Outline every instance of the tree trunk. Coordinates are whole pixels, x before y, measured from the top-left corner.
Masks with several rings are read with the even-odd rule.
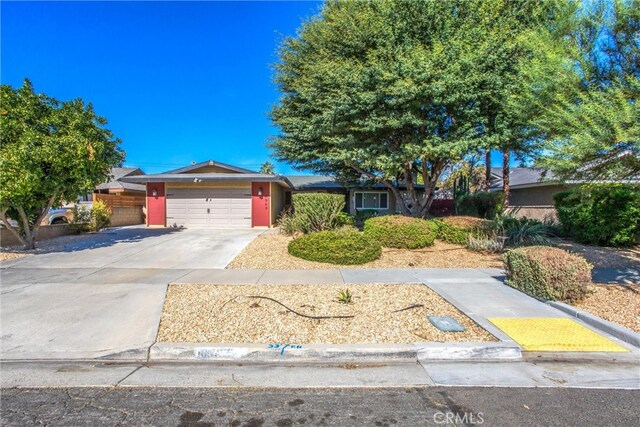
[[[508,149],[503,152],[503,164],[502,168],[503,182],[503,189],[505,198],[503,206],[505,210],[509,207],[510,191],[510,153]]]
[[[490,191],[491,183],[491,149],[487,149],[485,153],[485,184],[484,182],[485,191]]]
[[[29,222],[28,217],[22,207],[16,207],[22,221],[24,235],[21,240],[23,243],[26,250],[35,249],[36,245],[37,235],[42,221],[47,214],[56,198],[53,194],[48,201],[46,206],[37,217],[34,224],[31,226]]]
[[[28,243],[20,233],[19,230],[14,227],[10,224],[6,215],[7,208],[5,208],[0,211],[0,220],[2,220],[3,224],[3,226],[9,230],[22,244],[25,248],[28,246]]]

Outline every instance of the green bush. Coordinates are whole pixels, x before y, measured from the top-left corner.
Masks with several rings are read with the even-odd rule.
[[[363,264],[374,260],[380,257],[381,253],[381,247],[379,243],[360,232],[356,229],[351,227],[345,227],[341,229],[316,232],[307,234],[293,240],[288,244],[288,252],[292,255],[306,260],[343,265],[350,265]]]
[[[549,233],[548,226],[539,220],[525,218],[518,218],[511,216],[500,216],[488,224],[489,235],[502,240],[505,247],[533,246],[534,245],[549,245],[550,241],[547,237]]]
[[[343,195],[320,193],[299,193],[292,196],[293,208],[293,213],[286,213],[281,216],[279,223],[282,231],[291,234],[298,232],[306,233],[336,229],[346,225],[353,225],[353,218],[344,212],[345,203],[345,199]]]
[[[640,240],[640,186],[615,184],[587,186],[553,195],[558,216],[564,233],[577,242],[609,246],[624,246],[634,244]]]
[[[423,219],[401,216],[403,215],[386,215],[367,219],[364,225],[364,233],[376,241],[380,243],[383,247],[413,249],[425,247],[433,244],[436,236],[436,227],[431,223]]]
[[[476,216],[488,219],[494,219],[503,212],[504,200],[504,192],[491,192],[483,191],[475,193],[462,195],[456,200],[457,210],[460,215],[465,215]]]
[[[447,223],[441,220],[432,220],[431,222],[435,225],[436,229],[436,238],[449,243],[463,245],[467,244],[467,242],[471,233],[469,229]]]
[[[355,225],[361,228],[363,227],[365,222],[369,219],[378,216],[378,212],[374,210],[357,210],[355,216],[354,221],[355,219]]]
[[[582,258],[557,248],[542,246],[533,246],[510,250],[504,255],[505,267],[507,274],[506,283],[510,286],[534,296],[549,300],[557,300],[571,303],[582,300],[588,293],[588,286],[591,282],[591,266]]]
[[[101,200],[98,200],[93,203],[91,210],[91,227],[92,231],[99,231],[103,229],[108,227],[110,224],[111,209]]]
[[[89,231],[99,231],[109,226],[110,222],[111,211],[103,201],[99,200],[94,202],[92,208],[90,209],[82,205],[75,205],[72,211],[73,217],[70,223],[70,228],[77,233]]]
[[[72,218],[70,222],[70,229],[77,233],[89,231],[90,227],[91,217],[91,210],[83,205],[75,205],[72,210]]]
[[[481,218],[466,216],[451,216],[431,221],[437,226],[437,239],[454,244],[466,245],[470,237],[481,237],[486,236],[489,225],[489,221]]]

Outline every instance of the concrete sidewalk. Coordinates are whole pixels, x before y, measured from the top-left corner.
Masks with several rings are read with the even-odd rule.
[[[144,363],[62,362],[48,361],[44,362],[6,362],[1,364],[0,387],[131,387],[253,387],[294,388],[319,387],[384,387],[441,386],[526,387],[597,388],[640,389],[640,372],[637,365],[628,363],[528,361],[506,362],[445,362],[413,363],[307,365],[206,363]]]
[[[380,283],[389,284],[424,283],[500,340],[506,346],[513,346],[515,342],[486,319],[494,317],[572,317],[563,312],[503,284],[503,272],[499,269],[362,269],[354,268],[315,270],[254,270],[161,268],[33,268],[30,263],[23,268],[16,266],[0,270],[2,301],[1,317],[3,328],[0,358],[4,360],[88,359],[107,358],[122,360],[147,360],[154,345],[168,283],[183,284],[195,283],[206,284],[357,284]],[[597,331],[619,344],[617,339]]]

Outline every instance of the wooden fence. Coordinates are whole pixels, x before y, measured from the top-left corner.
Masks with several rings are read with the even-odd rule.
[[[93,201],[102,200],[109,208],[122,207],[145,207],[145,196],[128,196],[113,194],[107,194],[93,193]]]

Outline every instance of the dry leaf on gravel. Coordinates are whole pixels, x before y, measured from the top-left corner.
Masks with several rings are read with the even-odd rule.
[[[335,344],[358,343],[403,343],[429,341],[445,342],[450,341],[494,341],[495,338],[426,286],[411,284],[396,285],[348,285],[353,297],[353,303],[345,304],[337,301],[338,291],[346,287],[341,285],[171,285],[168,290],[158,335],[158,341],[165,342],[256,343],[282,343],[303,344],[318,343]],[[430,315],[450,315],[466,327],[466,331],[459,333],[447,333],[437,330],[426,318]],[[312,316],[355,316],[347,319],[328,319],[316,320],[298,316],[272,301],[252,298],[248,296],[263,296],[271,298],[300,313]],[[424,306],[397,312],[392,312],[416,304]]]

